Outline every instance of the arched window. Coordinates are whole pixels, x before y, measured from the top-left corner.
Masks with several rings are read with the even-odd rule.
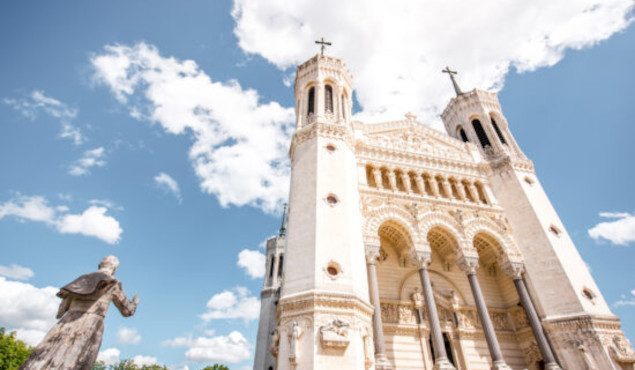
[[[461,138],[463,142],[469,142],[469,140],[464,129],[461,127],[459,128],[459,132],[460,138]]]
[[[487,135],[483,128],[483,127],[481,123],[478,119],[476,119],[472,121],[472,125],[476,133],[480,143],[483,148],[492,146]]]
[[[344,93],[341,97],[341,116],[344,120],[346,117],[345,113],[346,111],[346,101]]]
[[[507,144],[506,140],[493,117],[491,119],[492,125],[498,137],[502,144]]]
[[[313,87],[311,87],[308,92],[308,107],[307,114],[311,114],[315,113],[315,88]]]
[[[270,263],[269,276],[269,278],[271,278],[273,277],[273,273],[275,261],[275,257],[272,255]]]
[[[325,112],[329,113],[333,113],[333,90],[331,86],[326,84],[325,89]]]

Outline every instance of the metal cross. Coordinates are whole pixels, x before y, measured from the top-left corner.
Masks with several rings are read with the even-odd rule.
[[[324,51],[326,46],[330,46],[333,44],[330,42],[325,41],[323,37],[319,40],[314,42],[317,44],[320,44],[321,46],[321,55],[324,55]]]
[[[455,91],[457,96],[462,95],[463,93],[457,83],[454,76],[458,73],[456,71],[452,71],[449,67],[445,66],[447,67],[441,72],[446,73],[449,75],[453,85]]]

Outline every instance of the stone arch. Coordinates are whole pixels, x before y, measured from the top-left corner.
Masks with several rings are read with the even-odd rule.
[[[367,244],[379,245],[379,230],[382,225],[390,221],[399,224],[409,235],[414,245],[416,245],[419,241],[419,234],[416,227],[416,220],[409,211],[402,207],[395,205],[386,204],[374,209],[369,210],[368,212],[364,213],[364,231],[363,235],[364,241]]]
[[[407,301],[411,299],[408,294],[412,292],[406,291],[407,283],[409,279],[413,278],[413,274],[414,275],[420,289],[420,283],[418,275],[418,270],[414,270],[407,273],[402,279],[399,284],[399,301]],[[468,301],[466,299],[465,294],[461,290],[456,284],[456,283],[440,272],[433,270],[428,269],[431,276],[436,276],[440,277],[443,281],[447,283],[458,296],[460,305],[466,305]],[[441,293],[433,288],[433,290],[435,297],[435,301],[438,303],[444,302],[446,307],[449,300],[448,297],[443,296]]]
[[[424,240],[427,240],[427,235],[433,228],[438,227],[444,229],[452,235],[457,240],[459,247],[464,248],[465,240],[462,230],[462,226],[458,223],[454,217],[446,213],[440,212],[427,212],[419,219],[419,233],[423,236]]]
[[[519,250],[515,242],[509,232],[496,222],[487,218],[478,217],[470,220],[465,223],[465,235],[467,240],[473,245],[477,236],[482,235],[492,240],[494,246],[498,245],[499,261],[501,265],[511,263],[522,263],[523,261],[522,255]]]

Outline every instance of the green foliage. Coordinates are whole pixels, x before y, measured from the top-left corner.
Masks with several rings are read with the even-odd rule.
[[[0,327],[0,370],[17,370],[29,357],[32,351],[32,349],[23,342],[15,338],[15,332],[7,334],[5,333],[5,329]]]
[[[107,370],[108,368],[103,361],[98,361],[93,365],[92,370]]]
[[[140,367],[135,364],[132,359],[126,359],[128,360],[123,360],[116,365],[112,365],[108,367],[101,367],[97,368],[93,367],[93,370],[103,370],[107,369],[112,370],[170,370],[166,366],[160,365],[144,365]],[[101,362],[100,366],[103,364]]]
[[[227,366],[219,364],[215,364],[211,366],[207,366],[201,370],[229,370],[229,368]]]

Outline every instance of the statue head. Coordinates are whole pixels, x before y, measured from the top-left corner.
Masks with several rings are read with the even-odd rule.
[[[99,270],[106,272],[110,274],[114,274],[119,265],[119,260],[116,256],[110,255],[105,257],[101,260],[101,261],[98,266]]]

